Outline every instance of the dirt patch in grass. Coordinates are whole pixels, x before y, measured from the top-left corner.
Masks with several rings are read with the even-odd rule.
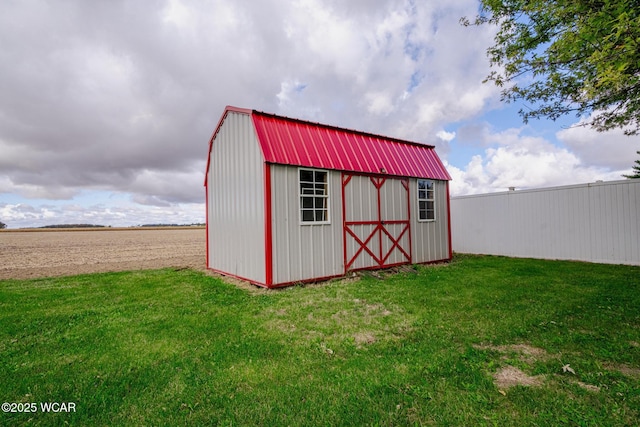
[[[551,356],[543,349],[526,344],[515,344],[513,345],[503,345],[499,346],[487,345],[474,345],[473,347],[477,349],[495,351],[503,354],[503,358],[506,358],[510,354],[514,353],[518,355],[518,359],[523,362],[531,364],[539,360],[546,360]]]
[[[418,266],[416,265],[408,264],[384,269],[374,270],[363,270],[357,273],[358,274],[365,277],[372,277],[383,280],[391,276],[394,276],[400,274],[417,274],[418,270]]]
[[[501,359],[506,360],[514,356],[518,360],[528,365],[532,364],[540,360],[545,360],[549,358],[549,354],[544,350],[524,343],[518,344],[494,346],[496,345],[474,345],[474,348],[482,350],[488,350],[501,353]],[[535,376],[530,376],[518,368],[510,365],[506,365],[493,374],[494,383],[501,392],[511,387],[518,386],[542,386],[545,377],[541,375]]]
[[[623,375],[632,378],[636,379],[640,379],[640,369],[631,367],[627,365],[604,364],[604,367],[609,370],[616,371],[620,372]]]
[[[354,340],[356,344],[360,346],[366,344],[371,344],[377,341],[375,334],[373,332],[363,331],[361,332],[357,332],[354,336]]]
[[[286,334],[295,333],[312,341],[320,340],[329,342],[333,345],[340,343],[352,343],[359,348],[383,341],[399,339],[411,331],[414,318],[400,307],[396,305],[370,301],[351,297],[346,289],[340,288],[335,296],[329,297],[322,293],[310,292],[305,295],[304,302],[293,305],[283,301],[276,306],[266,309],[264,315],[270,319],[266,324],[268,328],[277,330]]]
[[[379,303],[369,304],[365,300],[355,299],[353,301],[356,306],[361,305],[359,309],[363,316],[370,317],[375,317],[380,316],[384,317],[392,314],[392,312],[386,308],[383,304]]]
[[[534,364],[535,362],[548,360],[554,357],[542,349],[526,344],[516,344],[499,346],[487,345],[477,345],[473,347],[477,349],[494,351],[502,354],[501,359],[506,360],[515,355],[517,360],[528,365]],[[542,386],[543,382],[546,378],[544,375],[532,376],[513,366],[508,365],[493,373],[494,383],[498,389],[502,391],[518,385],[525,386]],[[608,366],[607,369],[616,370],[627,376],[631,376],[636,378],[640,377],[640,369],[631,368],[625,365],[619,366]],[[591,392],[600,392],[600,387],[582,382],[577,380],[569,380],[580,387]],[[568,364],[563,367],[563,373],[575,374]],[[549,380],[553,383],[553,377]]]
[[[530,376],[514,366],[507,365],[496,372],[493,376],[495,385],[501,390],[520,385],[521,386],[541,386],[544,378],[543,376]]]
[[[582,388],[589,391],[594,392],[598,392],[600,391],[600,387],[594,385],[583,383],[585,382],[578,381],[577,384]]]

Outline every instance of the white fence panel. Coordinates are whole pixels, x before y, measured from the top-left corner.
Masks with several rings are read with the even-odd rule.
[[[562,259],[606,263],[640,265],[640,179],[594,183],[530,190],[524,190],[456,197],[451,198],[451,216],[453,249],[457,252],[551,259]]]

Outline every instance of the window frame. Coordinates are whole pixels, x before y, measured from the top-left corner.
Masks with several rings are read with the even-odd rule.
[[[429,179],[417,178],[417,203],[416,207],[417,211],[417,218],[418,222],[432,222],[436,221],[436,181]],[[421,213],[425,212],[426,218],[422,220]],[[430,201],[433,204],[431,209],[427,208]],[[424,210],[421,206],[421,202],[426,204]],[[425,187],[421,189],[421,183],[425,182]],[[432,218],[429,218],[429,212],[432,211]],[[420,197],[422,192],[424,192],[424,197]],[[432,198],[429,198],[429,193],[431,193]],[[432,189],[428,189],[430,185]]]
[[[327,170],[300,167],[298,170],[298,201],[299,225],[324,225],[331,224],[329,188],[329,171]],[[311,181],[302,181],[302,172],[310,172],[314,175]],[[313,220],[304,220],[304,211],[313,212]],[[324,207],[319,207],[315,206],[317,198],[324,198]],[[325,181],[316,181],[317,172],[325,175]],[[325,220],[316,220],[317,212],[324,212]],[[305,207],[304,198],[312,200],[312,208]],[[312,185],[306,190],[312,190],[311,194],[303,192],[303,184]],[[318,194],[318,185],[324,183],[324,194]]]

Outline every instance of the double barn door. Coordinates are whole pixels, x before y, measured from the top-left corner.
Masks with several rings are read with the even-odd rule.
[[[379,268],[411,263],[411,245],[409,191],[409,180],[380,176],[371,176],[343,173],[342,179],[344,259],[345,271],[370,268]]]

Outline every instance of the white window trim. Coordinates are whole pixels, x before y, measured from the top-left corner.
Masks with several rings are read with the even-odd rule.
[[[417,214],[417,218],[418,222],[435,222],[437,217],[436,214],[436,182],[433,180],[420,178],[416,180],[416,190],[417,202],[416,206]],[[433,219],[420,219],[420,202],[425,200],[425,202],[432,201],[433,203]],[[433,199],[425,198],[420,198],[420,184],[419,186],[420,181],[432,182],[433,188]]]
[[[330,203],[330,193],[329,189],[330,185],[329,181],[330,177],[330,174],[328,170],[308,168],[299,167],[297,173],[298,181],[297,185],[298,195],[298,205],[299,225],[307,226],[322,225],[326,225],[331,224]],[[301,194],[301,186],[300,171],[321,172],[325,173],[327,178],[326,185],[326,194],[323,196],[326,200],[327,221],[303,221],[302,215],[303,209],[301,202],[301,198],[308,195]],[[317,197],[315,194],[313,197]]]

